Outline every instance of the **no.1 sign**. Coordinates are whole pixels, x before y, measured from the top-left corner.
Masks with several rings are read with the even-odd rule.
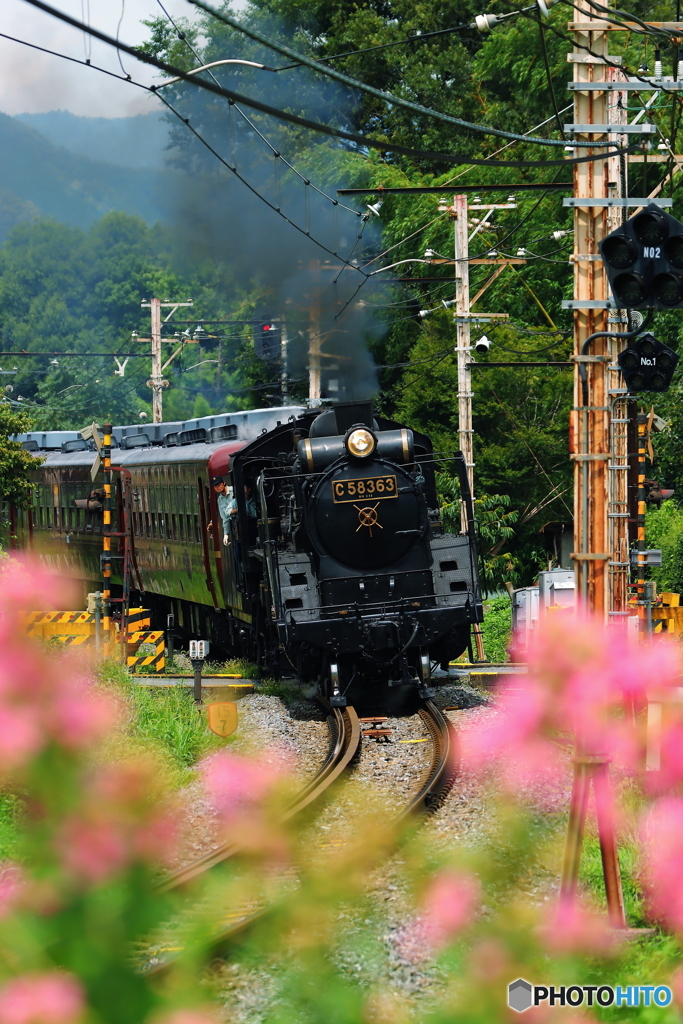
[[[210,729],[216,734],[224,738],[232,734],[237,728],[238,722],[237,705],[233,702],[218,702],[208,705],[207,710],[207,723]]]

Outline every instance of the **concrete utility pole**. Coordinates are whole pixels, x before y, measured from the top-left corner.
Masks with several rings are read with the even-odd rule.
[[[471,371],[468,365],[471,359],[470,294],[469,287],[468,202],[466,195],[455,195],[453,202],[455,257],[455,301],[457,374],[458,390],[458,423],[459,447],[464,457],[472,498],[474,498],[473,470],[474,466],[472,412],[472,394]],[[464,533],[467,527],[465,514],[463,510],[461,527]]]
[[[162,391],[169,383],[163,376],[163,371],[181,350],[183,345],[162,365],[162,343],[173,342],[177,339],[168,339],[162,338],[162,325],[161,312],[162,308],[171,308],[163,323],[167,322],[179,307],[190,307],[194,303],[190,300],[183,302],[162,301],[157,298],[153,298],[148,302],[144,300],[141,304],[141,308],[150,308],[151,326],[151,337],[137,339],[144,342],[151,342],[152,370],[150,379],[147,383],[152,390],[153,418],[153,423],[161,423],[163,418]]]
[[[610,359],[607,340],[599,337],[584,353],[584,343],[591,334],[607,329],[608,284],[597,246],[607,233],[607,205],[593,202],[609,196],[607,159],[574,164],[574,357],[575,361],[574,392],[575,441],[571,455],[575,465],[575,535],[573,556],[577,591],[583,602],[600,615],[606,612],[607,562],[612,558],[607,549],[607,465],[609,461],[609,414],[606,367]],[[607,91],[580,91],[581,83],[606,81],[607,32],[588,3],[579,2],[574,25],[575,53],[568,55],[573,63],[575,135],[582,140],[596,137],[602,145],[590,150],[581,147],[580,156],[604,152],[606,134],[589,126],[604,126],[608,120]],[[582,384],[581,367],[586,371],[587,387]]]

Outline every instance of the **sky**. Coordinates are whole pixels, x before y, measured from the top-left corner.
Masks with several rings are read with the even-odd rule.
[[[97,72],[0,38],[0,111],[7,114],[38,113],[59,109],[67,110],[79,115],[105,117],[126,117],[156,109],[157,103],[150,94]],[[93,62],[120,74],[116,51],[93,38],[87,43],[83,33],[59,21],[22,0],[0,0],[0,32],[83,60],[89,56]],[[120,18],[119,40],[132,45],[140,43],[145,37],[147,30],[140,20],[163,14],[157,0],[49,0],[51,5],[81,21],[89,19],[92,26],[115,37]],[[123,54],[121,58],[126,72],[147,85],[156,80],[157,72]],[[174,18],[180,16],[195,18],[197,9],[185,0],[163,0],[164,6]]]

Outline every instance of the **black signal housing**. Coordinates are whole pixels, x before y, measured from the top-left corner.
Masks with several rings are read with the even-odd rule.
[[[625,309],[683,309],[683,224],[652,203],[605,237],[599,244],[599,249],[617,307]]]
[[[263,318],[256,322],[253,327],[254,348],[256,356],[268,362],[276,362],[280,360],[281,354],[281,340],[280,325],[276,320]]]
[[[641,392],[661,392],[667,390],[671,383],[672,377],[679,360],[678,354],[670,348],[657,340],[652,334],[648,333],[641,336],[621,352],[618,357],[618,362],[623,375],[625,384],[630,394],[637,394]]]

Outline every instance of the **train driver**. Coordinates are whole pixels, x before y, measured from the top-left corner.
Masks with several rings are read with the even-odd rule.
[[[253,489],[251,484],[244,482],[244,489],[245,509],[248,517],[253,518],[257,518],[257,513],[255,501],[253,495]],[[236,497],[229,502],[229,515],[236,515],[238,508]]]
[[[223,528],[223,540],[224,544],[228,543],[229,530],[230,520],[229,520],[231,501],[231,496],[226,486],[223,478],[219,476],[214,476],[211,480],[212,486],[217,497],[217,505]],[[210,532],[212,528],[212,522],[209,522],[208,529]]]

